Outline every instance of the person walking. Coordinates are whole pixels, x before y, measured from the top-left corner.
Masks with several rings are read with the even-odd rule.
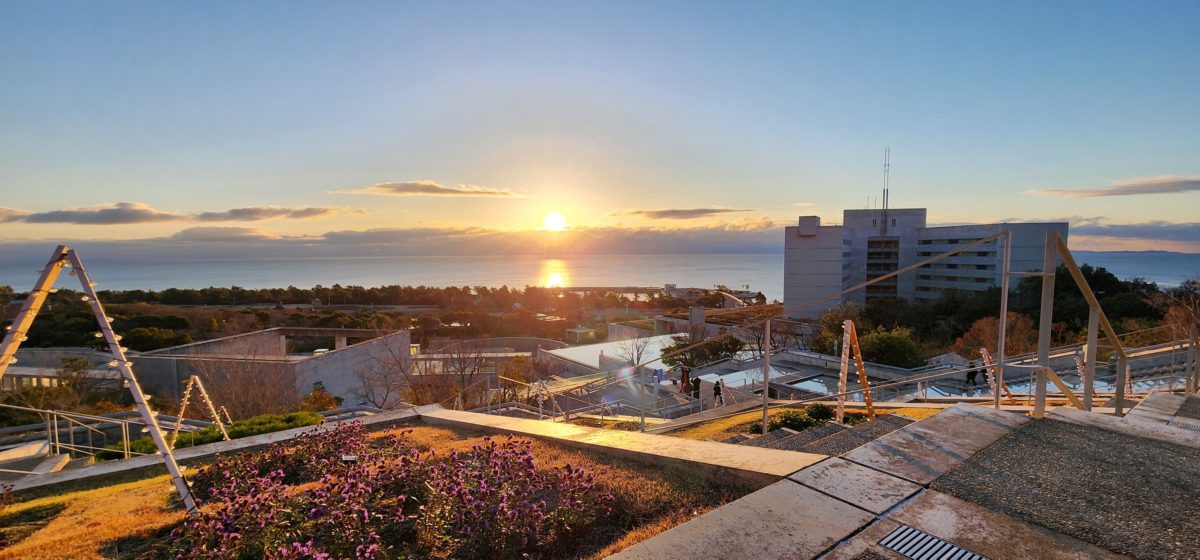
[[[725,402],[724,403],[723,393],[720,380],[713,383],[713,398],[714,406],[724,406]]]

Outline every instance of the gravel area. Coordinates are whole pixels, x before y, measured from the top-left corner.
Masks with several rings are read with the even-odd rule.
[[[1200,450],[1090,427],[1046,420],[1026,422],[1008,436],[980,452],[934,482],[931,488],[1138,559],[1195,559],[1200,552]]]
[[[806,452],[835,456],[839,456],[914,422],[913,420],[898,415],[886,414],[878,416],[873,420],[857,425],[852,428],[838,433],[803,446],[800,450]]]
[[[800,451],[805,445],[844,431],[849,428],[830,422],[820,426],[812,427],[790,437],[770,443],[769,447],[777,449],[796,451]]]
[[[1200,420],[1200,397],[1194,396],[1189,396],[1184,401],[1184,402],[1177,412],[1175,416]]]

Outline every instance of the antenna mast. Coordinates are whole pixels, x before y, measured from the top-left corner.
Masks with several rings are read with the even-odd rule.
[[[882,204],[882,225],[881,234],[886,236],[888,228],[889,188],[890,162],[890,147],[885,147],[885,158],[883,167],[884,173]]]

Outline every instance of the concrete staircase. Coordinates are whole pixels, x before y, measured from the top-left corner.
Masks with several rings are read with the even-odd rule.
[[[849,428],[830,422],[801,431],[796,431],[783,428],[775,430],[763,435],[736,442],[743,445],[837,456],[847,453],[872,441],[913,423],[913,420],[898,415],[884,414],[874,419]]]

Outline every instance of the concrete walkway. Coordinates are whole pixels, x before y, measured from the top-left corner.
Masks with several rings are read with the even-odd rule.
[[[937,477],[1029,420],[1023,416],[972,405],[956,405],[924,420],[895,431],[839,458],[834,457],[815,463],[767,487],[609,557],[615,560],[682,560],[696,558],[751,558],[757,560],[815,558],[850,540],[859,531],[876,528],[878,518],[888,516]]]
[[[1154,392],[1130,410],[1123,420],[1127,423],[1142,425],[1179,427],[1193,430],[1200,435],[1200,415],[1194,411],[1200,407],[1200,397],[1186,395],[1178,393]]]

